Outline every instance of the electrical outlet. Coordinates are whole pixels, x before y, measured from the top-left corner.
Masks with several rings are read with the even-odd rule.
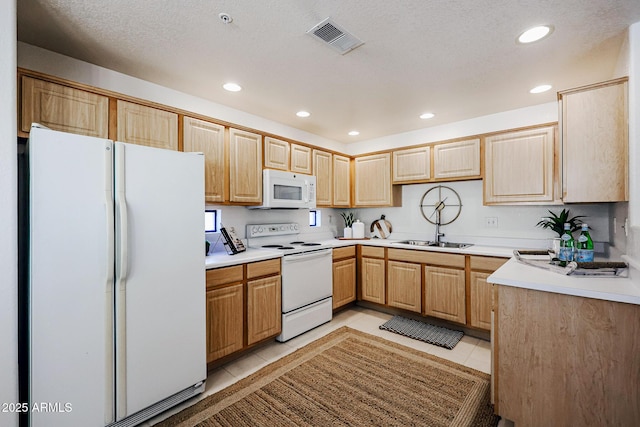
[[[496,217],[485,217],[485,227],[490,228],[497,228],[498,226],[498,218]]]

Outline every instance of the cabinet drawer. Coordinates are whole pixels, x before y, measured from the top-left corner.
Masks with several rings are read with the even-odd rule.
[[[384,249],[383,247],[379,247],[361,246],[361,255],[364,257],[369,257],[384,258]]]
[[[280,274],[281,261],[280,258],[273,259],[247,264],[247,278],[250,279],[256,277],[271,275],[276,274]]]
[[[220,285],[225,284],[236,282],[241,282],[243,279],[243,265],[237,265],[235,266],[226,267],[215,269],[211,269],[206,271],[206,283],[208,288]]]
[[[465,268],[465,255],[446,253],[434,252],[417,250],[395,249],[388,249],[388,258],[393,260],[406,261],[424,264],[446,266],[460,268]]]
[[[338,259],[351,257],[355,257],[356,252],[355,250],[355,246],[347,246],[349,247],[334,248],[333,251],[333,258],[334,260]]]
[[[470,256],[470,266],[471,270],[477,270],[492,271],[492,272],[496,270],[509,260],[506,258],[488,257],[478,256]]]

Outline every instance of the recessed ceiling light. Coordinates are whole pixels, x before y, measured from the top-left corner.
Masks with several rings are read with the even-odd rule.
[[[360,132],[358,131],[353,130],[354,131],[351,131],[347,134],[351,136],[356,136],[360,134]]]
[[[434,117],[436,115],[432,113],[424,113],[419,117],[422,119],[429,119]]]
[[[223,87],[225,90],[233,92],[237,92],[242,90],[242,87],[239,85],[238,84],[229,82],[229,83],[224,84]]]
[[[537,26],[529,29],[523,32],[517,39],[518,42],[524,44],[531,43],[542,39],[546,37],[552,33],[554,27],[550,25],[544,25],[542,26]]]
[[[305,118],[310,116],[310,113],[306,111],[299,111],[295,114],[299,117]]]
[[[546,91],[550,90],[552,86],[547,84],[543,85],[542,85],[532,88],[530,91],[530,93],[535,94],[546,92]]]

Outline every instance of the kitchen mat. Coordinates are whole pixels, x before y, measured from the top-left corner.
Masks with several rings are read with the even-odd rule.
[[[395,316],[378,328],[385,330],[449,349],[453,349],[464,335],[463,331],[457,331],[442,327],[432,325],[400,316]]]

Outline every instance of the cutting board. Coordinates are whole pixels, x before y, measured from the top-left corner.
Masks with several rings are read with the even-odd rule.
[[[392,231],[392,227],[389,221],[385,220],[385,215],[381,215],[381,218],[372,222],[370,229],[371,235],[373,237],[384,239],[388,238]]]

